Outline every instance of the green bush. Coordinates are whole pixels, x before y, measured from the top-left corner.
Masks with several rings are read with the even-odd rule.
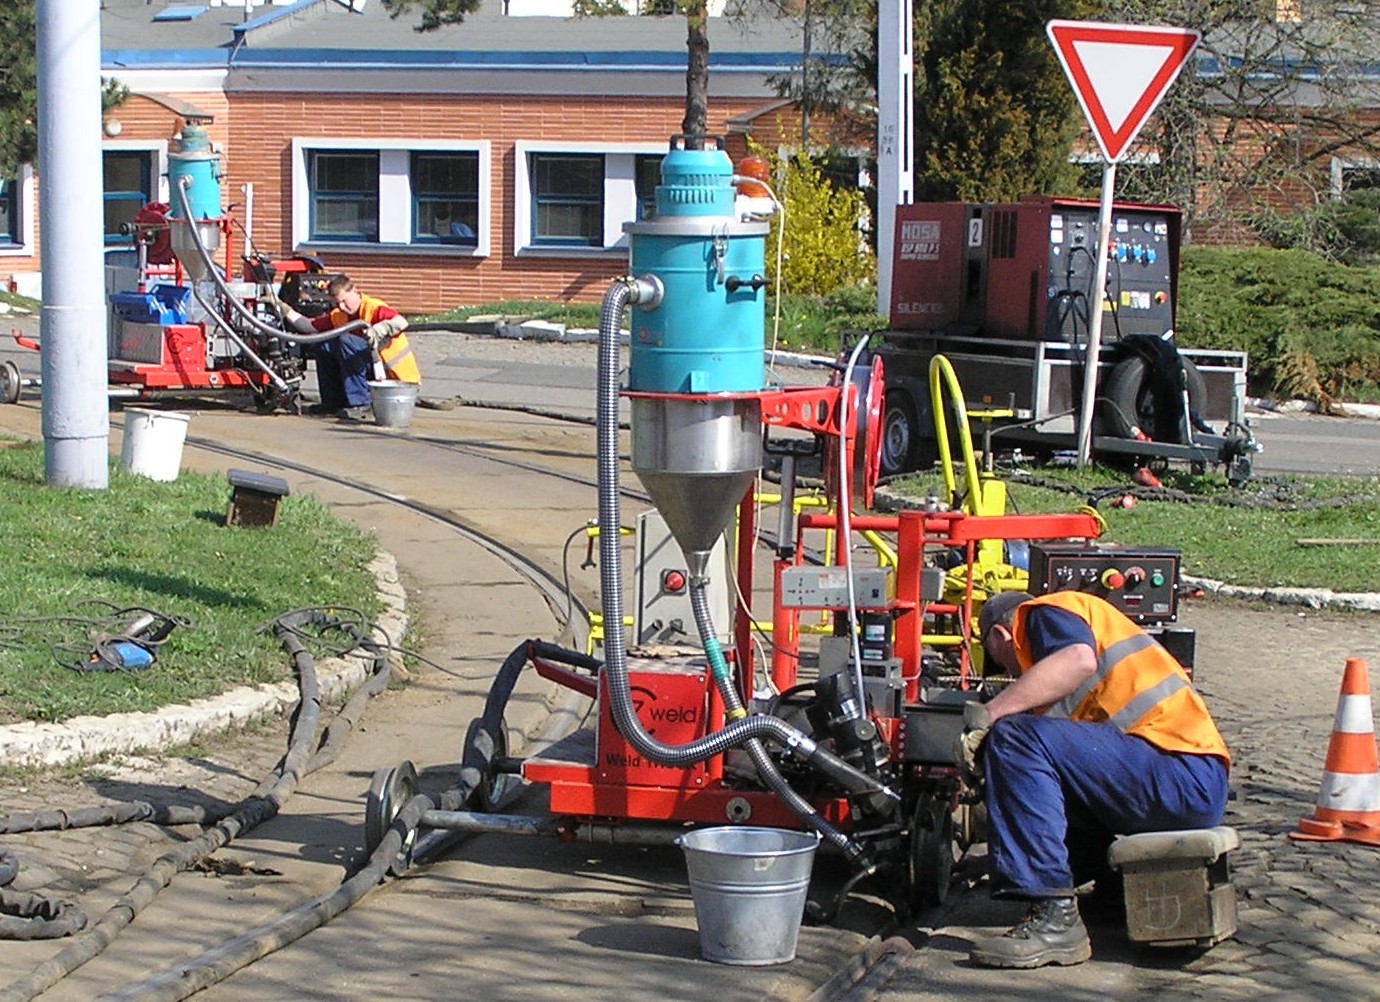
[[[769,162],[775,192],[785,211],[772,219],[767,255],[768,276],[775,288],[778,244],[784,220],[784,241],[781,245],[780,275],[786,294],[826,297],[842,288],[875,285],[876,261],[860,227],[866,216],[866,204],[862,191],[835,186],[806,154],[800,152],[785,158],[757,149],[753,150]]]
[[[1261,395],[1300,396],[1326,406],[1335,399],[1380,399],[1380,301],[1374,293],[1380,282],[1380,266],[1355,267],[1338,264],[1304,250],[1287,250],[1193,247],[1184,249],[1180,273],[1177,336],[1182,346],[1242,350],[1249,354],[1251,392]]]

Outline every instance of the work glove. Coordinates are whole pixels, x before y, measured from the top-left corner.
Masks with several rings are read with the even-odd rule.
[[[405,319],[399,316],[376,322],[365,331],[364,335],[371,348],[375,349],[408,327]]]
[[[295,310],[285,302],[277,297],[273,297],[272,302],[275,309],[279,317],[286,322],[290,322],[296,314]]]
[[[982,757],[983,748],[992,724],[991,714],[986,705],[977,701],[970,701],[964,704],[964,727],[954,742],[953,755],[955,765],[959,768],[965,785],[975,790],[980,789],[984,781]]]

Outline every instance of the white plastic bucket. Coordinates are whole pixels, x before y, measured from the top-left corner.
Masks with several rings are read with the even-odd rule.
[[[389,380],[369,381],[372,410],[376,424],[383,427],[406,428],[410,426],[419,392],[419,384]]]
[[[190,414],[126,408],[120,467],[123,471],[158,481],[172,482],[178,478]]]
[[[807,899],[814,854],[820,838],[816,833],[772,828],[725,826],[693,830],[676,839],[685,852],[703,959],[713,962],[749,966],[780,964],[793,960]]]

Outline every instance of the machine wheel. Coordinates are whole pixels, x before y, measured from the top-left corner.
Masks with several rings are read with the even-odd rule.
[[[0,365],[0,402],[11,404],[18,402],[21,396],[22,384],[21,374],[17,365],[12,360],[4,360]]]
[[[508,755],[507,725],[505,719],[500,722],[498,733],[492,736],[493,746],[488,755],[489,765],[481,781],[470,798],[472,803],[481,810],[488,813],[494,812],[501,803],[513,780],[512,776],[498,770],[498,761]],[[469,725],[462,750],[462,764],[464,760],[463,750],[469,748],[481,731],[482,718],[475,718]]]
[[[1107,375],[1099,391],[1099,424],[1103,433],[1124,439],[1135,439],[1137,429],[1148,435],[1153,433],[1155,426],[1154,387],[1147,359],[1137,354],[1132,354],[1118,362]],[[1187,357],[1181,357],[1186,379],[1190,409],[1201,412],[1207,401],[1206,383],[1197,368]]]
[[[902,391],[892,391],[885,394],[885,400],[880,449],[880,475],[891,476],[919,468],[927,452],[921,438],[915,405],[910,395]]]
[[[374,775],[367,795],[365,827],[366,850],[371,854],[378,848],[397,815],[418,790],[418,779],[415,767],[411,761],[405,760],[395,768],[381,767]],[[389,873],[400,877],[410,866],[417,833],[415,827],[407,836],[397,856],[389,865]]]
[[[918,803],[912,820],[908,864],[908,893],[913,908],[931,907],[943,904],[948,895],[956,859],[954,821],[948,800],[922,797]]]

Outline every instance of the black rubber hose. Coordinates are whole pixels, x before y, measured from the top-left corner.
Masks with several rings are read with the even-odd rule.
[[[275,815],[297,787],[310,757],[310,746],[319,717],[320,695],[313,659],[298,640],[294,629],[286,624],[276,624],[275,632],[291,653],[298,678],[300,699],[293,723],[290,746],[266,795],[249,797],[230,814],[196,838],[160,856],[146,874],[102,916],[90,930],[81,933],[58,954],[33,970],[29,975],[0,990],[0,1002],[28,1002],[104,951],[124,929],[155,899],[177,873],[188,868]]]
[[[12,852],[0,852],[0,939],[27,941],[59,938],[74,934],[84,928],[87,920],[85,915],[73,902],[47,898],[37,894],[11,890],[7,887],[19,873],[19,860]]]

